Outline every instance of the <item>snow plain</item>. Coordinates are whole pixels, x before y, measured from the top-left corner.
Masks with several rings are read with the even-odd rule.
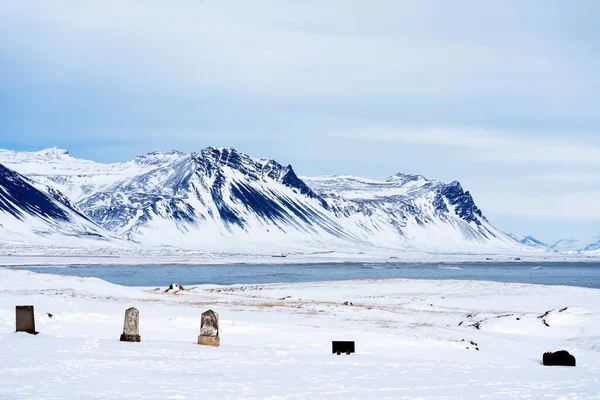
[[[425,253],[413,251],[385,249],[356,249],[340,248],[333,250],[322,250],[318,247],[310,251],[289,251],[288,249],[274,248],[258,252],[208,252],[180,249],[168,246],[159,247],[143,246],[133,244],[115,245],[108,248],[109,243],[99,243],[90,241],[90,246],[85,248],[53,245],[44,246],[38,245],[16,245],[0,243],[0,266],[109,265],[192,264],[280,264],[333,263],[347,263],[362,262],[375,263],[398,262],[483,262],[488,258],[493,262],[509,262],[519,258],[524,261],[538,262],[598,262],[600,252],[594,254],[565,254],[550,252],[540,249],[533,249],[529,251],[513,252],[492,251],[485,253]]]
[[[323,282],[284,284],[186,287],[184,291],[165,293],[165,288],[137,288],[117,286],[94,278],[70,277],[0,269],[0,399],[103,399],[107,398],[166,399],[226,398],[235,399],[330,399],[377,398],[404,399],[599,399],[600,383],[600,290],[570,287],[463,281],[396,280]],[[220,313],[221,348],[202,347],[196,344],[201,313],[210,308]],[[142,343],[119,343],[125,309],[133,305],[140,310]],[[14,332],[14,306],[33,303],[36,310],[37,337]],[[577,357],[578,367],[545,367],[540,364],[543,351],[566,349]],[[357,355],[330,355],[331,340],[356,340]]]

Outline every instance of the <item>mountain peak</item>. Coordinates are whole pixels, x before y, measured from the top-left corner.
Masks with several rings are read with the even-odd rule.
[[[251,157],[230,147],[217,147],[209,146],[192,155],[209,163],[215,163],[227,165],[235,167],[246,162],[246,163],[255,161]]]
[[[399,182],[399,181],[404,183],[417,181],[421,180],[426,181],[430,181],[421,175],[414,175],[401,173],[397,173],[385,179],[385,182]]]
[[[199,154],[206,155],[227,155],[232,154],[241,155],[245,155],[245,153],[243,153],[232,147],[222,147],[208,146],[198,152]]]
[[[531,235],[528,235],[521,239],[520,242],[525,245],[533,247],[546,247],[549,246],[545,243],[536,238]]]
[[[139,156],[141,157],[154,156],[173,155],[185,155],[187,154],[178,150],[169,150],[167,151],[154,151],[149,153],[145,156]]]
[[[37,152],[38,154],[52,158],[61,158],[65,156],[69,156],[70,155],[68,151],[69,150],[64,149],[54,146],[54,147],[43,149]]]
[[[476,205],[469,191],[464,191],[461,185],[458,181],[454,181],[448,184],[444,184],[439,187],[436,199],[434,202],[434,206],[440,211],[448,211],[448,208],[444,200],[445,198],[455,209],[455,213],[468,222],[473,222],[478,225],[480,224],[479,218],[485,219],[480,209]]]
[[[289,187],[298,190],[300,193],[309,197],[319,199],[326,208],[325,202],[304,182],[295,173],[291,164],[285,167],[274,160],[261,158],[257,159],[235,149],[230,147],[221,148],[213,147],[208,147],[193,155],[204,171],[210,175],[222,173],[221,168],[224,166],[240,172],[245,175],[247,179],[258,181],[264,177],[268,177]]]
[[[159,151],[151,152],[145,155],[141,156],[137,156],[133,161],[138,164],[147,165],[156,165],[176,160],[181,159],[189,155],[180,151],[174,150],[168,151]]]

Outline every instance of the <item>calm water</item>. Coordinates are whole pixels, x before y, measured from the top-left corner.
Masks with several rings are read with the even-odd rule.
[[[340,264],[245,265],[166,265],[106,266],[102,265],[59,267],[22,267],[30,271],[82,276],[92,276],[117,284],[129,286],[165,286],[175,282],[184,285],[205,284],[217,284],[221,285],[287,282],[298,282],[359,279],[402,278],[419,279],[449,279],[480,280],[557,285],[566,285],[596,288],[600,288],[600,263],[524,263],[402,263],[368,264],[362,263]]]

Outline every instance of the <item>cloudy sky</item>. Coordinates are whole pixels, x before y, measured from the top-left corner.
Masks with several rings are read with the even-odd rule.
[[[351,174],[382,180],[397,172],[420,174],[444,181],[460,180],[495,226],[518,235],[532,234],[549,242],[569,236],[589,240],[600,233],[600,31],[597,21],[600,1],[507,0],[467,1],[336,0],[56,1],[0,1],[0,147],[18,150],[35,150],[56,145],[68,149],[72,155],[102,161],[121,161],[149,151],[175,149],[192,152],[207,146],[231,146],[257,157],[269,157],[293,166],[300,175]]]

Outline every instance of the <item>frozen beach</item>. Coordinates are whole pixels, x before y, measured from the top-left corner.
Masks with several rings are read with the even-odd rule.
[[[317,398],[431,398],[442,399],[475,398],[496,399],[519,398],[595,399],[600,390],[600,289],[467,281],[407,280],[403,279],[186,287],[184,291],[165,293],[166,287],[139,288],[118,286],[93,278],[71,277],[0,269],[0,398],[13,399],[188,398],[308,399]],[[201,313],[210,308],[220,314],[221,347],[213,348],[196,345]],[[139,308],[141,343],[119,343],[125,308]],[[35,305],[37,336],[15,332],[15,305]],[[540,364],[543,351],[567,350],[577,357],[577,367],[545,367]],[[331,340],[356,340],[356,355],[331,356]]]

